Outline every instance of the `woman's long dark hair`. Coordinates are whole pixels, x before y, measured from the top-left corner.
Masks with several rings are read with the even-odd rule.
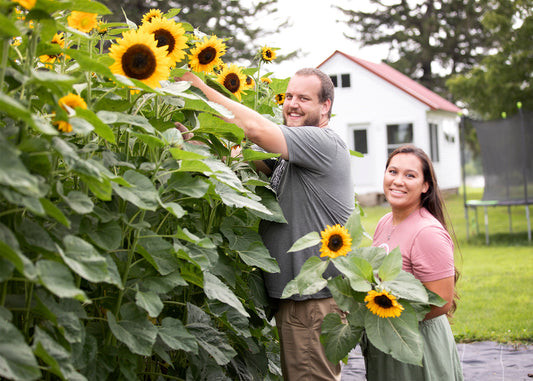
[[[428,185],[428,190],[422,194],[420,202],[422,207],[426,208],[443,226],[450,234],[455,242],[456,246],[459,246],[450,220],[450,229],[448,226],[445,215],[447,216],[444,200],[437,182],[437,179],[431,159],[428,156],[422,149],[412,145],[405,145],[396,149],[390,154],[386,164],[387,169],[392,158],[398,154],[413,154],[421,161],[424,180]],[[454,286],[454,296],[451,307],[447,314],[450,318],[457,307],[457,300],[460,299]],[[456,266],[454,279],[456,285],[460,274]]]

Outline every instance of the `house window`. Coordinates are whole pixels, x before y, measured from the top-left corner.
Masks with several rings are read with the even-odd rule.
[[[347,88],[351,87],[351,83],[350,74],[341,74],[340,77],[340,86],[343,88]],[[339,87],[339,75],[334,74],[329,76],[333,83],[334,87]]]
[[[337,75],[330,75],[330,79],[332,80],[334,87],[338,87],[338,79]]]
[[[363,154],[368,154],[367,136],[367,132],[366,128],[361,130],[353,130],[354,146],[354,150]]]
[[[433,162],[439,162],[440,159],[439,156],[438,131],[438,125],[434,123],[429,123],[429,127],[430,151],[430,157]]]
[[[341,74],[341,87],[343,88],[347,88],[351,87],[350,74]]]
[[[404,123],[402,124],[393,124],[387,125],[387,144],[388,154],[392,153],[395,149],[405,144],[413,144],[413,127],[412,123]]]

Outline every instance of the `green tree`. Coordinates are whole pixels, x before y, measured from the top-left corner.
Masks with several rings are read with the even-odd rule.
[[[196,28],[201,27],[203,33],[216,35],[220,37],[231,36],[237,36],[226,41],[227,51],[224,57],[225,62],[236,61],[245,61],[243,65],[249,64],[258,48],[255,42],[258,38],[272,33],[287,26],[287,21],[283,22],[279,25],[273,25],[266,29],[264,24],[259,25],[258,20],[277,12],[277,0],[252,1],[247,3],[237,0],[174,0],[170,1],[156,0],[124,0],[119,2],[111,0],[102,1],[114,14],[106,18],[107,21],[124,21],[124,14],[132,21],[139,24],[144,14],[151,9],[159,9],[164,13],[173,8],[181,9],[181,13],[177,17],[178,21],[183,19]],[[295,56],[294,52],[278,57],[277,62]]]
[[[367,46],[389,44],[389,56],[399,57],[395,60],[389,59],[385,62],[425,86],[449,99],[453,99],[445,88],[445,81],[449,76],[468,71],[484,57],[489,48],[494,47],[494,42],[481,23],[481,17],[492,4],[485,0],[434,0],[419,1],[414,4],[405,0],[398,0],[391,4],[381,0],[369,0],[375,7],[375,11],[367,12],[345,9],[337,6],[347,17],[344,22],[353,29],[354,34],[346,36]]]
[[[497,10],[486,13],[482,21],[484,26],[493,33],[494,38],[498,41],[499,49],[493,54],[489,55],[467,73],[453,77],[446,83],[457,100],[470,110],[472,116],[487,119],[499,118],[503,111],[509,116],[518,112],[517,102],[522,102],[524,109],[533,110],[533,79],[531,75],[533,64],[533,1],[529,0],[520,1],[516,0],[500,1]]]

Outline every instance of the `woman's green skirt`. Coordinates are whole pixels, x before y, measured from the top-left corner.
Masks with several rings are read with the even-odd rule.
[[[420,322],[419,327],[423,340],[424,346],[422,367],[401,362],[382,352],[372,345],[364,334],[361,342],[361,346],[365,361],[367,381],[463,381],[462,369],[455,341],[446,315],[442,315],[433,319]]]

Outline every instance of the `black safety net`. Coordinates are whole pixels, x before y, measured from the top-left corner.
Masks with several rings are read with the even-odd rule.
[[[494,201],[501,205],[508,205],[533,204],[533,112],[522,112],[511,117],[499,120],[485,121],[479,121],[467,118],[466,123],[471,123],[475,128],[479,142],[485,183],[482,201]]]

